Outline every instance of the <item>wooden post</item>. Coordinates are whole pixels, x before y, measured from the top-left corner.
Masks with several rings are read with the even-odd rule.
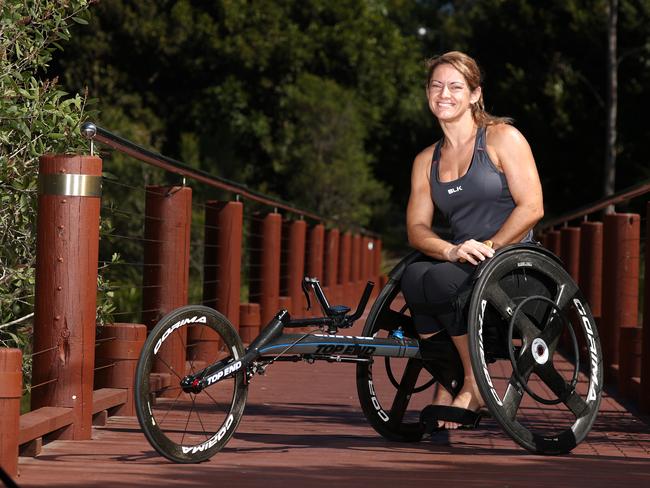
[[[560,242],[560,232],[555,230],[547,231],[545,238],[546,238],[545,247],[555,254],[559,256],[561,247]]]
[[[355,234],[352,238],[351,263],[351,270],[352,292],[350,298],[352,304],[359,300],[361,273],[362,244],[362,240],[360,234]]]
[[[307,253],[307,276],[317,278],[323,283],[323,266],[324,244],[324,239],[325,229],[323,224],[317,224],[311,228],[308,234]],[[312,308],[308,315],[313,316],[317,316],[322,313],[320,306],[312,293]]]
[[[581,235],[580,228],[576,227],[566,227],[561,229],[560,234],[560,256],[564,264],[566,269],[574,280],[578,283],[579,277],[580,253],[580,239]]]
[[[583,222],[580,227],[580,259],[578,284],[589,304],[598,328],[600,331],[601,317],[602,275],[603,224],[600,222]],[[577,336],[580,355],[583,361],[587,361],[590,355],[587,340],[584,334],[578,332]],[[563,337],[566,338],[566,330]]]
[[[324,243],[324,237],[325,229],[323,224],[317,224],[309,231],[308,248],[308,253],[307,272],[310,277],[315,277],[322,281],[323,279],[323,265]]]
[[[106,325],[101,328],[98,335],[97,355],[97,363],[98,369],[95,376],[95,388],[121,388],[127,390],[127,402],[115,408],[114,415],[135,416],[134,394],[133,396],[135,372],[139,356],[147,335],[147,328],[144,324],[121,323],[115,323],[111,325]]]
[[[361,241],[360,264],[359,281],[364,284],[367,279],[369,272],[368,266],[369,262],[370,249],[370,245],[371,239],[367,236],[361,236]]]
[[[616,380],[618,375],[619,353],[619,339],[621,327],[636,327],[638,320],[638,298],[640,238],[640,219],[638,214],[609,214],[604,217],[603,289],[601,341],[603,347],[604,365],[604,373],[607,381]]]
[[[249,300],[260,305],[261,327],[265,326],[279,310],[281,234],[282,226],[282,219],[279,213],[270,213],[263,219],[257,222],[252,233],[250,259]]]
[[[287,245],[286,271],[284,271],[284,284],[282,293],[291,298],[292,309],[291,314],[297,317],[304,317],[306,314],[306,305],[301,286],[302,280],[305,274],[305,248],[307,223],[303,220],[288,222],[285,227],[288,236]]]
[[[291,297],[287,296],[280,296],[278,302],[278,310],[283,309],[290,311],[292,308],[292,301]]]
[[[36,281],[32,383],[33,387],[31,399],[32,409],[49,406],[56,407],[70,407],[73,411],[74,423],[62,431],[60,439],[82,440],[91,438],[95,344],[95,327],[99,225],[102,162],[100,158],[92,156],[71,156],[47,155],[40,158],[37,236]]]
[[[339,241],[340,237],[338,229],[329,229],[326,234],[325,250],[324,285],[327,289],[327,295],[332,305],[340,304],[341,300],[338,284],[339,250]]]
[[[580,258],[579,275],[579,285],[590,306],[592,313],[596,319],[600,320],[601,314],[602,292],[603,243],[603,222],[583,222],[581,225]]]
[[[226,202],[208,201],[206,207],[204,269],[204,303],[225,315],[237,331],[239,326],[239,314],[241,274],[243,215],[243,204],[239,202]]]
[[[240,331],[239,329],[241,340],[246,344],[248,344],[259,335],[261,321],[260,316],[260,305],[257,303],[242,303],[240,306]]]
[[[167,313],[188,303],[191,209],[192,190],[188,187],[171,187],[149,186],[146,191],[145,214],[145,231],[143,288],[143,322],[150,330]],[[185,373],[187,334],[185,329],[171,336],[172,341],[160,354],[162,358],[153,364],[153,371],[157,373],[170,373],[168,365],[181,376]],[[174,391],[170,389],[162,395],[174,395]]]
[[[619,330],[620,335],[619,346],[619,354],[618,389],[621,395],[638,402],[640,394],[640,385],[642,344],[642,327],[621,327]]]
[[[13,477],[17,476],[18,458],[20,406],[22,394],[22,355],[20,349],[8,348],[0,348],[0,468],[5,470],[8,475]]]
[[[351,243],[352,245],[351,235],[349,232],[345,232],[340,239],[339,264],[338,281],[341,286],[343,297],[341,301],[342,304],[350,306],[351,304],[350,296],[352,292],[350,281],[351,281]]]
[[[645,258],[644,283],[644,308],[643,317],[641,371],[641,394],[640,402],[641,410],[645,413],[650,413],[650,201],[647,202],[645,218],[646,222]]]
[[[203,303],[226,316],[236,330],[239,330],[242,243],[243,235],[243,204],[239,202],[228,202],[210,201],[206,203],[205,220]],[[220,345],[218,333],[203,327],[189,327],[189,342],[193,345],[188,350],[189,358],[196,361],[204,361],[208,364],[214,361],[217,356]]]
[[[579,276],[580,254],[580,228],[576,227],[563,227],[560,231],[560,251],[559,256],[563,262],[565,268],[574,281],[578,282]],[[568,330],[564,328],[560,340],[560,348],[566,351],[572,349],[572,343],[570,334]],[[580,349],[585,345],[581,334],[577,334]]]
[[[382,240],[378,238],[375,241],[374,269],[375,282],[378,289],[379,287],[380,276],[382,273]]]

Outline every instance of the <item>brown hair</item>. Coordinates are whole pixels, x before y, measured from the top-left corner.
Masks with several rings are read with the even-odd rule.
[[[426,88],[429,89],[435,68],[442,64],[449,64],[462,74],[471,92],[481,86],[481,73],[477,63],[473,58],[464,53],[457,51],[451,51],[431,58],[425,63],[428,71]],[[507,117],[500,117],[494,116],[486,112],[484,107],[483,94],[481,93],[479,100],[475,103],[471,105],[472,116],[476,124],[480,127],[502,123],[512,123],[512,119]]]

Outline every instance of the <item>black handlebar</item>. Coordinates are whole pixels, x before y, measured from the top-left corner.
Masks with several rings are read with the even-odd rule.
[[[346,315],[351,309],[345,306],[330,306],[326,296],[317,278],[304,277],[302,284],[302,289],[306,296],[308,304],[308,311],[310,308],[309,289],[310,285],[326,317],[319,318],[291,320],[292,324],[307,325],[305,321],[309,321],[314,325],[318,324],[342,327],[349,327],[358,319],[362,316],[374,286],[374,282],[368,281],[356,310],[352,315]]]
[[[364,311],[371,294],[372,290],[374,286],[374,282],[368,281],[366,285],[360,301],[355,312],[350,316],[349,315],[348,319],[351,323],[355,321],[361,317]]]

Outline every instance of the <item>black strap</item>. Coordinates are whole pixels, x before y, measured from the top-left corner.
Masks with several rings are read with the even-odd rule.
[[[462,427],[473,428],[477,428],[483,415],[481,411],[476,412],[458,407],[435,405],[429,405],[423,409],[420,415],[420,421],[427,427],[437,425],[437,421],[447,421],[459,423]]]

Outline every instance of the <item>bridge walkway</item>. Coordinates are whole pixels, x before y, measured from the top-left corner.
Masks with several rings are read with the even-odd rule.
[[[366,422],[357,399],[354,364],[312,364],[275,363],[265,376],[253,378],[245,414],[237,432],[226,448],[207,462],[197,465],[176,465],[157,455],[144,438],[134,417],[110,417],[104,427],[96,427],[91,441],[55,441],[44,446],[37,458],[20,457],[18,482],[20,486],[76,487],[109,486],[141,487],[158,486],[191,487],[204,486],[271,487],[304,486],[314,487],[349,486],[395,487],[400,486],[444,486],[460,482],[465,486],[588,487],[650,486],[650,427],[647,419],[629,410],[608,392],[604,394],[600,413],[588,438],[569,455],[557,456],[531,455],[512,441],[493,419],[484,419],[479,429],[442,432],[430,439],[415,443],[390,442],[378,435]],[[428,393],[421,393],[413,403],[415,409],[426,405]],[[537,408],[538,415],[546,414]]]

